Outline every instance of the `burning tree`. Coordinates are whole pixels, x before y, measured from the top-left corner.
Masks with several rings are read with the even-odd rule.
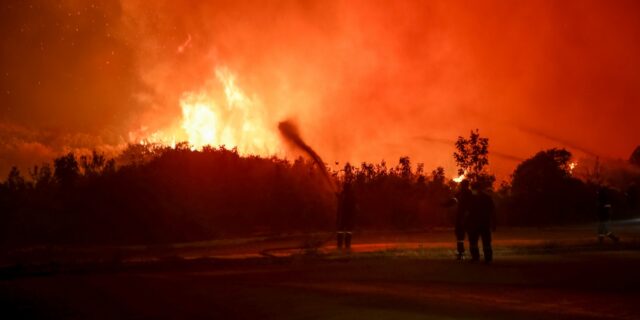
[[[457,150],[453,155],[458,167],[458,180],[467,179],[473,182],[479,182],[485,187],[491,188],[495,180],[495,176],[488,173],[485,169],[489,163],[488,158],[488,150],[489,142],[488,138],[481,137],[478,129],[470,131],[469,139],[459,136],[455,144]]]

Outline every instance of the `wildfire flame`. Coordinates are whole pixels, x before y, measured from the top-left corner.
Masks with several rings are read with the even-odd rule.
[[[569,174],[573,174],[573,170],[577,167],[578,163],[577,161],[575,162],[568,163],[570,164],[568,166],[569,170]]]
[[[215,147],[223,145],[227,148],[236,148],[239,153],[266,156],[277,154],[280,149],[280,141],[276,131],[277,127],[268,123],[265,109],[257,98],[247,96],[236,84],[236,76],[225,67],[216,69],[215,74],[216,81],[210,83],[202,89],[184,93],[179,102],[182,112],[180,127],[158,131],[145,135],[144,139],[139,139],[140,143],[155,143],[175,146],[177,137],[185,137],[193,150],[200,149],[207,145]],[[220,95],[220,84],[223,94]]]
[[[452,179],[455,183],[460,183],[465,179],[467,171],[466,173],[466,170],[463,174],[457,177]]]

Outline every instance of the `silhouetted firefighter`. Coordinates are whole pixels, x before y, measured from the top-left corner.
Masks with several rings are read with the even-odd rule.
[[[350,180],[345,180],[342,190],[338,195],[337,218],[337,246],[340,250],[344,248],[350,250],[351,246],[352,234],[355,222],[354,219],[356,208],[356,204],[355,193],[352,184]]]
[[[608,237],[612,240],[617,243],[619,241],[618,237],[613,234],[609,229],[609,227],[611,216],[611,212],[612,206],[610,198],[609,191],[606,187],[601,187],[598,189],[597,202],[597,215],[599,223],[598,226],[598,239],[600,243],[603,243],[605,237]]]
[[[472,185],[472,194],[469,214],[466,220],[466,225],[468,234],[470,251],[472,261],[478,261],[480,256],[478,241],[481,237],[483,248],[484,258],[486,263],[490,263],[493,259],[493,253],[491,243],[491,232],[495,230],[496,221],[495,220],[495,209],[493,200],[489,194],[485,191],[481,183],[475,181]]]
[[[468,180],[464,180],[460,183],[458,192],[455,195],[454,201],[457,205],[455,219],[454,233],[456,238],[457,256],[457,260],[463,260],[465,253],[464,243],[466,231],[466,220],[469,214],[470,207],[472,198],[472,194],[470,189]]]
[[[638,197],[640,193],[637,184],[633,181],[629,186],[627,191],[626,193],[627,197],[628,205],[631,210],[635,210],[638,209]]]

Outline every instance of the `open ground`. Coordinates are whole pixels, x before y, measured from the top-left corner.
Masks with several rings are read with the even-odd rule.
[[[496,260],[492,265],[454,261],[451,230],[434,230],[419,232],[369,232],[357,234],[352,254],[337,253],[328,239],[330,234],[267,236],[157,247],[97,248],[35,248],[6,256],[0,283],[0,309],[11,318],[119,318],[123,319],[144,318],[307,319],[451,319],[549,319],[606,318],[635,319],[640,311],[640,257],[637,222],[627,221],[613,226],[622,237],[622,243],[597,245],[592,226],[534,229],[506,229],[495,233]]]

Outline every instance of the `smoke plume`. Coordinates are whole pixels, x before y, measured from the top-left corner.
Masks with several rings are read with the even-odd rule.
[[[454,172],[453,145],[446,142],[477,127],[491,142],[491,170],[500,177],[509,176],[520,158],[528,158],[541,150],[564,146],[609,158],[625,158],[638,145],[637,120],[640,116],[640,1],[549,0],[514,2],[502,0],[470,1],[268,1],[124,0],[76,1],[4,0],[0,6],[0,34],[4,43],[0,55],[0,180],[14,163],[24,169],[54,155],[78,149],[106,149],[154,138],[155,133],[182,129],[181,101],[187,96],[207,96],[206,104],[219,111],[210,132],[221,132],[219,140],[236,142],[237,137],[261,146],[270,135],[240,135],[264,127],[277,138],[277,122],[293,116],[304,131],[305,142],[328,162],[393,162],[403,155],[430,168],[442,165],[448,173]],[[234,108],[238,95],[223,93],[215,71],[225,66],[235,77],[224,86],[240,88],[248,108]],[[421,141],[412,137],[427,135],[440,138],[442,142]],[[255,121],[237,126],[245,117]]]
[[[278,128],[283,138],[293,146],[299,149],[312,159],[316,163],[320,169],[326,181],[331,188],[335,190],[335,186],[329,175],[328,171],[325,164],[321,158],[302,138],[299,133],[297,126],[290,120],[286,120],[278,123]]]

